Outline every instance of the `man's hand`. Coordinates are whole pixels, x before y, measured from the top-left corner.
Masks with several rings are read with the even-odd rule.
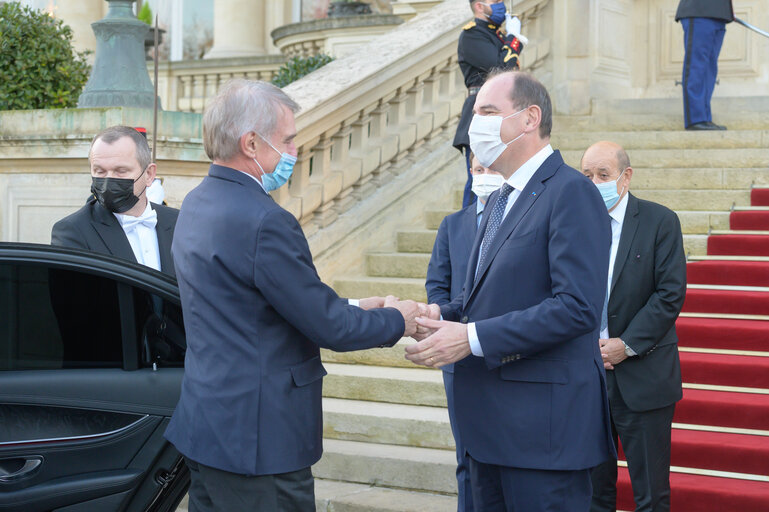
[[[599,339],[599,344],[604,365],[606,370],[613,370],[615,366],[623,361],[628,357],[625,353],[625,345],[620,338],[611,338],[607,339]]]
[[[441,316],[440,307],[436,304],[426,305],[428,304],[419,303],[420,312],[420,316],[423,317],[434,320],[439,320]],[[420,341],[433,334],[434,330],[422,325],[417,324],[417,328],[416,333],[412,336],[415,340]]]
[[[364,298],[359,300],[359,307],[365,310],[375,309],[384,307],[385,299],[386,298],[382,297],[375,296],[373,297]]]
[[[462,323],[436,320],[425,318],[418,318],[417,322],[421,327],[434,331],[432,335],[413,345],[405,346],[406,358],[416,364],[432,367],[438,367],[458,361],[470,355],[471,351],[468,339],[467,325]]]
[[[391,307],[397,309],[403,316],[405,324],[404,336],[413,337],[417,329],[417,325],[415,320],[420,314],[420,309],[419,304],[411,300],[399,301],[397,297],[389,295],[384,299],[384,307]]]
[[[525,45],[528,44],[528,39],[520,33],[522,28],[520,18],[517,16],[512,16],[508,13],[506,16],[505,28],[507,35],[511,35],[517,38],[522,43]]]

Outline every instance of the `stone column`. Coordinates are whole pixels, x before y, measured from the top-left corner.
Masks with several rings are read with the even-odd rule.
[[[101,19],[106,12],[107,3],[103,0],[80,0],[76,1],[56,2],[55,16],[63,21],[66,25],[70,26],[73,32],[73,46],[78,51],[90,50],[95,51],[97,43],[92,29],[91,24]],[[94,55],[92,54],[89,58],[90,62],[93,63]]]
[[[214,44],[210,51],[206,54],[205,59],[262,55],[266,53],[265,38],[269,33],[265,31],[266,0],[215,0],[214,5]],[[270,4],[283,2],[269,2]]]

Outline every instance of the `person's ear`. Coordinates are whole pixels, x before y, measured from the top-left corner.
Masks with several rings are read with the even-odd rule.
[[[260,139],[255,132],[249,132],[240,137],[239,142],[239,148],[241,152],[250,158],[254,158],[258,150],[259,146]]]
[[[536,105],[532,105],[527,108],[526,113],[526,131],[531,132],[537,131],[542,119],[542,111],[540,107]]]
[[[156,177],[157,171],[157,167],[155,163],[150,163],[145,173],[146,177],[145,182],[146,182],[146,186],[150,186],[153,182]]]

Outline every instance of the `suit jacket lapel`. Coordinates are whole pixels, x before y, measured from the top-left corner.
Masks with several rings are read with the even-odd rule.
[[[639,225],[638,211],[638,200],[631,194],[629,194],[627,209],[623,223],[620,239],[612,275],[612,280],[609,293],[610,295],[627,259],[630,248]]]
[[[468,208],[463,216],[461,229],[463,242],[465,247],[471,248],[473,244],[478,228],[477,217],[477,212],[476,208]]]
[[[168,274],[175,275],[173,260],[171,256],[171,249],[173,234],[174,222],[172,218],[166,214],[166,210],[160,208],[156,208],[155,204],[150,203],[152,208],[157,212],[157,220],[156,231],[158,243],[159,256],[161,267],[161,271]]]
[[[515,230],[525,215],[541,195],[545,188],[544,181],[551,177],[563,162],[559,152],[554,152],[540,167],[534,174],[518,197],[508,213],[503,220],[492,242],[482,266],[478,270],[477,277],[474,276],[470,293],[466,295],[466,303],[475,291],[483,276],[488,269],[496,254],[504,242]],[[473,253],[477,253],[482,237],[480,233],[476,238],[476,246]],[[489,217],[484,213],[483,233],[485,230],[485,226]]]
[[[93,204],[91,223],[101,238],[106,248],[111,255],[137,262],[137,261],[126,235],[116,217],[97,202]]]

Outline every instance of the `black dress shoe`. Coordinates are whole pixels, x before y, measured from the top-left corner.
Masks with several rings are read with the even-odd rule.
[[[686,130],[693,131],[718,130],[722,129],[716,125],[711,122],[699,122],[686,127]]]
[[[708,121],[707,124],[709,124],[711,126],[715,127],[715,129],[720,130],[727,130],[727,127],[725,126],[716,124],[711,121]]]

